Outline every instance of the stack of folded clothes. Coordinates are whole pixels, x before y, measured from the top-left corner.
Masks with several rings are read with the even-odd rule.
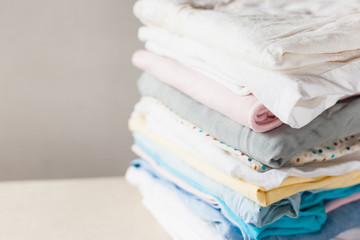
[[[144,71],[137,84],[142,97],[128,122],[135,140],[133,150],[140,158],[133,161],[126,175],[128,181],[138,187],[143,196],[143,203],[174,239],[335,239],[347,239],[360,233],[360,99],[357,95],[360,91],[360,0],[337,1],[333,0],[273,0],[137,0],[133,11],[144,25],[139,31],[139,39],[145,42],[146,50],[137,51],[133,57],[133,64]]]

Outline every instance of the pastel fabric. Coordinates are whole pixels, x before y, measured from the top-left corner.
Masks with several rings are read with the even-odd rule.
[[[258,132],[265,132],[284,124],[260,103],[258,99],[252,95],[242,96],[236,94],[214,81],[201,74],[183,66],[175,61],[157,55],[147,51],[137,51],[134,55],[132,60],[135,66],[155,76],[161,81],[170,85],[205,105],[227,116],[237,122]]]
[[[182,148],[175,143],[158,133],[151,132],[145,125],[145,120],[141,118],[130,118],[129,125],[131,131],[143,134],[160,147],[166,149],[188,164],[213,180],[229,187],[262,206],[268,206],[274,203],[290,196],[296,193],[308,190],[323,189],[331,189],[351,186],[360,183],[360,170],[356,170],[340,176],[324,176],[308,178],[290,177],[283,181],[280,187],[269,190],[267,190],[260,186],[245,181],[241,179],[235,179],[227,175],[210,164]]]
[[[208,239],[221,240],[225,239],[216,230],[215,223],[206,222],[199,218],[192,212],[181,202],[173,188],[169,185],[162,184],[147,172],[131,166],[127,171],[125,176],[127,181],[138,188],[143,197],[143,204],[156,219],[160,223],[173,239],[178,240],[204,240]]]
[[[247,95],[251,93],[247,87],[236,85],[236,81],[234,81],[232,77],[228,76],[227,72],[223,73],[216,70],[216,65],[211,67],[211,63],[207,63],[207,59],[202,59],[206,56],[210,54],[209,58],[211,59],[220,56],[211,56],[212,48],[207,49],[202,45],[180,36],[170,34],[162,29],[153,27],[140,27],[139,32],[139,39],[145,42],[146,49],[159,55],[168,57],[176,60],[185,66],[204,75],[222,85],[231,91],[239,95]],[[345,95],[339,99],[341,100],[354,95]],[[229,64],[223,66],[231,66],[231,60]],[[241,73],[241,77],[245,74]],[[355,95],[359,95],[358,91]]]
[[[324,143],[320,146],[314,147],[306,151],[296,154],[290,161],[285,164],[287,166],[300,166],[310,162],[322,162],[332,160],[342,156],[344,156],[353,152],[356,152],[360,150],[360,134],[353,135],[331,141]]]
[[[181,178],[180,178],[168,171],[160,165],[152,158],[146,153],[144,149],[143,149],[137,145],[133,145],[131,148],[134,153],[138,156],[146,161],[153,169],[156,172],[164,178],[168,179],[167,180],[172,182],[185,191],[194,195],[206,202],[215,206],[220,206],[220,204],[217,199],[212,196],[201,191],[193,187]]]
[[[135,134],[136,147],[134,149],[134,153],[143,159],[151,165],[165,178],[170,179],[162,173],[168,171],[167,175],[171,174],[179,179],[173,182],[175,184],[183,189],[184,183],[188,192],[193,194],[207,202],[210,203],[209,198],[204,198],[197,194],[199,190],[203,194],[210,195],[214,200],[210,202],[218,209],[221,209],[222,213],[231,220],[233,215],[238,217],[243,220],[238,224],[242,225],[242,221],[253,226],[265,226],[277,220],[283,216],[297,217],[300,209],[300,198],[296,197],[291,197],[269,207],[262,207],[230,189],[225,186],[218,183],[205,176],[201,173],[182,162],[174,156],[161,150],[156,148],[151,142],[141,135]],[[162,160],[166,156],[166,161]],[[189,188],[189,184],[193,189]],[[233,220],[235,224],[237,224],[235,220]],[[162,169],[161,172],[157,170]]]
[[[147,172],[140,168],[132,167],[131,165],[126,174],[127,181],[139,189],[143,196],[143,202],[145,206],[162,225],[172,238],[178,240],[199,239],[206,240],[210,239],[219,240],[231,239],[226,230],[226,226],[220,228],[217,226],[222,226],[222,222],[216,221],[222,216],[217,216],[210,211],[206,211],[201,215],[196,215],[197,211],[191,211],[181,200],[182,193],[179,189],[173,190],[167,185],[159,180],[156,179]],[[358,237],[360,232],[360,228],[354,228],[343,232],[331,240],[356,240]],[[224,218],[224,223],[228,223],[231,227],[232,224],[225,219]],[[198,201],[198,199],[194,200],[187,198],[187,201]],[[244,238],[239,237],[235,240],[240,240]],[[216,222],[214,222],[214,218],[210,218],[215,216]]]
[[[150,97],[144,97],[136,104],[133,115],[143,117],[147,120],[145,123],[149,130],[160,133],[180,146],[187,151],[206,161],[226,174],[235,178],[241,178],[249,182],[251,182],[263,187],[268,190],[279,187],[284,180],[290,176],[306,177],[327,176],[338,176],[360,168],[360,152],[349,154],[359,148],[359,141],[350,149],[337,154],[341,158],[330,158],[332,161],[313,163],[300,167],[284,167],[276,169],[271,169],[263,165],[254,159],[252,159],[241,152],[213,138],[210,134],[185,120],[181,118],[158,100]],[[341,150],[332,147],[333,150],[327,150],[327,156]],[[307,155],[313,156],[314,148],[301,153]],[[353,142],[344,140],[343,144],[339,144],[340,149],[344,147],[345,143]],[[265,169],[266,172],[259,173],[257,172]],[[249,166],[256,171],[251,171],[247,166]],[[316,148],[317,153],[321,148]]]
[[[232,81],[241,86],[245,86],[273,113],[283,122],[295,128],[303,127],[328,108],[335,104],[343,95],[351,95],[360,90],[360,29],[360,19],[359,0],[350,0],[345,4],[336,0],[307,1],[258,1],[253,4],[247,4],[242,1],[238,0],[217,9],[205,9],[194,6],[191,1],[181,0],[138,0],[134,7],[134,13],[145,25],[164,29],[172,34],[182,36],[197,42],[207,48],[196,55],[197,48],[191,48],[188,52],[193,51],[197,58],[221,72],[231,75]],[[209,54],[201,55],[209,49]]]
[[[360,106],[360,98],[351,98],[340,102],[323,113],[306,126],[300,129],[294,129],[286,125],[283,125],[271,131],[264,133],[255,132],[248,128],[241,125],[220,113],[213,110],[187,96],[176,89],[158,80],[149,74],[145,74],[138,80],[138,86],[140,93],[144,96],[150,96],[158,99],[175,112],[195,125],[206,131],[219,140],[232,147],[239,150],[254,159],[268,166],[275,168],[279,168],[294,157],[296,154],[335,139],[344,138],[360,132],[360,114],[353,114],[359,112]],[[213,121],[206,121],[209,119]]]
[[[207,204],[200,199],[197,199],[194,195],[188,194],[168,180],[163,178],[155,171],[143,160],[136,160],[131,164],[139,170],[145,171],[150,175],[160,184],[170,187],[172,192],[176,192],[177,196],[184,205],[193,213],[207,222],[216,223],[214,227],[226,239],[242,239],[240,229],[233,224],[223,216],[220,210],[211,205]],[[323,214],[324,210],[323,208],[313,208],[307,209],[307,214],[304,212],[299,213],[306,215],[295,219],[285,217],[279,220],[278,225],[275,223],[265,228],[261,235],[254,238],[256,239],[260,239],[264,236],[278,235],[282,235],[291,232],[313,231],[317,228],[320,229],[320,225],[325,221],[326,215]],[[245,230],[243,229],[244,238],[249,237]],[[313,220],[315,215],[322,216],[315,221]],[[168,192],[165,196],[172,193]]]
[[[356,193],[344,198],[335,199],[331,201],[329,201],[326,205],[326,213],[328,213],[340,207],[355,201],[360,200],[360,192],[358,192]]]
[[[263,207],[244,197],[240,194],[225,186],[209,178],[200,172],[186,164],[175,156],[158,147],[141,135],[134,134],[136,144],[146,152],[146,154],[141,153],[139,156],[145,159],[151,158],[159,164],[163,168],[184,181],[188,184],[204,193],[212,196],[217,202],[212,202],[213,205],[219,206],[225,216],[236,225],[243,228],[249,228],[250,233],[255,231],[249,226],[258,227],[262,227],[275,222],[284,216],[288,216],[292,219],[303,215],[299,213],[301,208],[303,210],[317,206],[319,208],[325,209],[323,201],[336,198],[348,196],[355,192],[359,191],[360,185],[351,187],[325,191],[315,191],[296,194],[273,204],[267,207]],[[245,223],[250,225],[244,225]]]
[[[216,71],[216,67],[215,69],[202,61],[198,61],[195,55],[193,60],[190,56],[195,52],[192,51],[187,52],[188,48],[182,45],[189,45],[186,43],[182,43],[183,37],[170,35],[161,29],[156,28],[152,27],[140,27],[139,31],[138,36],[140,40],[145,42],[145,48],[150,51],[162,56],[168,57],[177,61],[189,68],[204,75],[222,85],[228,89],[236,94],[241,95],[245,95],[252,94],[246,86],[241,86],[237,84],[231,78],[225,74],[220,73]],[[201,46],[195,46],[201,50],[202,46],[203,45],[199,44]],[[171,47],[176,45],[179,47],[173,49]]]
[[[153,215],[161,217],[158,220],[166,229],[173,238],[186,240],[191,239],[243,239],[241,231],[239,228],[232,224],[223,216],[219,210],[208,205],[201,200],[184,191],[171,182],[163,178],[146,165],[146,162],[136,159],[126,173],[126,178],[129,183],[138,187],[144,198],[143,202]],[[197,210],[193,212],[193,207],[198,206]],[[149,203],[150,198],[154,200]],[[200,218],[199,214],[203,215]]]
[[[186,207],[188,207],[190,211],[194,212],[196,215],[200,216],[204,219],[211,219],[213,223],[218,222],[217,229],[222,234],[220,235],[226,236],[227,239],[242,239],[242,235],[239,227],[237,227],[229,222],[221,213],[218,209],[206,204],[202,201],[195,201],[193,195],[178,193],[183,190],[174,188],[175,186],[169,182],[165,181],[158,176],[145,162],[141,161],[135,161],[132,165],[137,167],[142,168],[147,171],[152,175],[159,181],[160,180],[164,184],[171,184],[173,188],[172,191],[176,190],[177,197],[180,197],[180,201],[184,203]],[[306,222],[313,224],[311,225],[312,229],[316,226],[318,227],[319,223],[315,223],[310,217]],[[243,228],[244,236],[256,239],[262,239],[261,235],[253,237],[248,235]],[[272,234],[269,226],[269,230],[265,231],[267,234]],[[303,232],[299,229],[297,230],[290,230],[293,232]],[[325,221],[325,215],[323,215],[321,222]],[[287,232],[286,226],[283,226],[283,231]],[[292,228],[300,227],[300,225],[296,226],[293,225]],[[310,229],[305,229],[308,231]]]
[[[144,41],[146,49],[159,55],[168,57],[176,60],[187,67],[204,75],[222,85],[231,91],[239,95],[247,95],[251,93],[245,86],[236,85],[236,82],[229,76],[227,72],[223,73],[216,71],[217,67],[207,62],[206,58],[203,60],[204,56],[210,55],[213,50],[212,48],[206,49],[203,45],[199,44],[192,40],[168,33],[162,29],[154,27],[140,27],[138,35],[140,40]],[[339,100],[341,100],[355,95],[359,95],[359,91],[355,94],[342,96]],[[218,56],[208,56],[210,59]],[[231,66],[231,62],[225,66]],[[245,74],[241,74],[242,77]]]
[[[213,137],[211,134],[186,120],[172,111],[165,105],[154,98],[148,97],[142,97],[139,103],[136,104],[133,114],[135,116],[144,116],[146,119],[146,125],[151,129],[155,129],[159,131],[166,128],[167,130],[161,133],[165,135],[186,149],[197,154],[199,156],[205,158],[213,153],[220,152],[216,155],[228,156],[224,158],[231,160],[235,164],[242,162],[256,171],[263,172],[272,169],[251,158],[237,149],[235,149]],[[218,168],[224,170],[231,175],[232,167],[229,165],[221,163],[218,161],[210,161]],[[216,159],[215,156],[207,159]]]

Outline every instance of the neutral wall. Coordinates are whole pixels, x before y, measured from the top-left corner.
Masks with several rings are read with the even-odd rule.
[[[136,34],[139,23],[132,15],[133,1],[119,0],[14,0],[0,2],[0,180],[20,179],[106,176],[123,174],[129,162],[134,156],[129,150],[132,140],[127,128],[127,121],[134,104],[139,98],[136,88],[136,79],[141,73],[130,64],[131,53],[143,45],[137,41]]]

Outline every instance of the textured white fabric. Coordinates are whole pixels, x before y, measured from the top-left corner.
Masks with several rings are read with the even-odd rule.
[[[168,32],[162,29],[153,27],[141,27],[138,32],[138,36],[140,40],[145,42],[145,48],[153,52],[176,60],[186,66],[201,73],[239,95],[247,95],[251,93],[248,88],[242,84],[237,83],[230,73],[219,71],[219,67],[214,67],[212,61],[215,61],[214,56],[214,51],[199,43],[190,39],[168,33]]]
[[[211,62],[201,59],[206,59],[213,60],[213,50],[207,48],[197,42],[190,39],[187,39],[180,36],[170,34],[162,29],[153,27],[141,27],[138,32],[138,36],[140,40],[145,42],[145,48],[158,54],[164,56],[174,59],[186,66],[201,73],[239,95],[246,95],[251,94],[247,87],[240,85],[226,72],[221,72],[212,66]]]
[[[305,1],[255,1],[251,4],[237,0],[216,9],[204,9],[196,7],[185,0],[138,0],[134,9],[136,15],[145,25],[164,29],[162,36],[157,32],[150,35],[140,34],[141,39],[148,42],[147,49],[156,50],[150,46],[155,44],[171,51],[170,55],[175,52],[184,54],[179,61],[187,64],[183,61],[195,62],[208,66],[214,74],[214,79],[221,80],[218,76],[225,76],[226,84],[236,84],[235,92],[245,86],[272,112],[284,122],[296,128],[304,126],[326,109],[335,104],[338,99],[345,95],[351,95],[360,90],[360,0],[334,1],[335,0]]]
[[[126,177],[128,182],[138,187],[143,197],[143,203],[145,206],[171,236],[173,239],[180,240],[206,240],[210,239],[217,240],[225,240],[222,236],[218,234],[212,224],[202,220],[189,210],[179,199],[175,192],[172,191],[165,186],[157,182],[144,171],[140,171],[132,167],[127,170]]]
[[[272,169],[266,172],[262,173],[253,170],[238,159],[232,156],[225,151],[217,147],[205,137],[199,134],[195,134],[192,130],[180,124],[172,116],[171,112],[165,107],[156,103],[156,100],[147,97],[142,99],[135,107],[134,115],[145,115],[147,127],[153,132],[162,135],[198,157],[214,166],[225,173],[235,178],[241,178],[247,181],[263,187],[267,190],[270,190],[279,187],[284,180],[290,176],[305,177],[328,176],[338,176],[356,170],[360,169],[360,152],[354,153],[331,161],[318,163],[311,163],[304,166],[290,167],[284,167],[277,169]]]
[[[331,240],[359,240],[360,238],[360,226],[357,228],[351,229],[340,234]]]
[[[162,27],[173,33],[193,39],[220,50],[229,55],[240,59],[244,59],[251,64],[266,68],[279,69],[291,69],[332,61],[346,61],[358,56],[359,52],[354,50],[360,49],[360,37],[355,33],[359,33],[360,15],[360,0],[346,0],[341,2],[334,0],[304,0],[300,1],[294,0],[278,0],[274,1],[258,0],[253,1],[233,0],[230,4],[211,9],[206,9],[195,6],[188,0],[138,0],[135,5],[134,10],[135,15],[146,25]]]

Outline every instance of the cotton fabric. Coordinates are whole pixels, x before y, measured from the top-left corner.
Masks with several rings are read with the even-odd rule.
[[[140,51],[134,53],[132,60],[135,66],[155,76],[161,81],[170,85],[201,103],[227,116],[237,122],[258,132],[263,132],[268,131],[282,125],[282,122],[260,103],[253,95],[239,96],[221,85],[203,75],[183,66],[175,61],[157,55],[147,51]]]
[[[322,176],[338,176],[360,168],[360,151],[342,158],[340,153],[336,154],[336,158],[329,158],[335,162],[327,161],[322,161],[318,163],[313,163],[300,167],[284,167],[277,169],[271,169],[265,166],[236,149],[234,149],[214,138],[207,132],[181,118],[156,99],[148,97],[143,98],[136,105],[132,116],[138,116],[146,119],[145,123],[149,130],[160,133],[186,150],[194,154],[230,176],[237,177],[264,187],[267,191],[280,186],[283,180],[289,176],[309,177]],[[316,156],[322,155],[317,152],[321,149],[326,149],[325,145],[323,148],[313,148],[302,152],[302,155],[314,156],[313,151],[316,149]],[[351,146],[351,149],[346,149],[342,154],[343,157],[359,148],[359,141],[355,146]],[[352,142],[352,140],[344,141],[341,145],[340,138],[338,147],[343,148],[348,143]],[[326,150],[328,155],[331,154],[335,155],[335,148],[331,147],[332,150]],[[256,171],[249,170],[246,166],[249,166]],[[289,163],[298,160],[294,157]],[[358,140],[358,137],[353,139]],[[261,172],[260,174],[254,171]],[[265,172],[262,172],[263,168]]]
[[[279,168],[291,159],[297,153],[332,140],[346,137],[360,132],[360,114],[354,114],[359,112],[360,106],[360,98],[351,98],[340,102],[326,111],[306,126],[300,129],[294,129],[286,125],[283,125],[269,132],[263,133],[258,133],[237,123],[223,115],[199,103],[173,88],[165,84],[148,74],[144,74],[138,81],[138,86],[140,91],[143,96],[151,96],[160,100],[175,112],[195,125],[206,131],[219,140],[232,147],[238,149],[252,158],[268,166],[275,168]]]
[[[359,52],[355,51],[360,48],[359,41],[359,36],[351,34],[358,33],[359,0],[346,1],[346,4],[331,0],[320,0],[315,3],[309,0],[300,2],[292,0],[288,1],[282,0],[270,3],[265,1],[246,1],[236,0],[229,4],[219,8],[202,9],[192,5],[191,1],[181,0],[138,0],[134,7],[134,14],[146,25],[160,27],[170,32],[196,40],[207,46],[211,46],[228,55],[261,67],[275,69],[288,69],[304,67],[313,64],[322,64],[326,66],[329,61],[345,61],[353,58]],[[354,25],[349,26],[347,21],[351,21]],[[217,21],[221,21],[222,27],[220,27]]]
[[[147,163],[142,164],[143,168],[147,168],[151,165],[150,169],[154,169],[163,177],[190,193],[207,202],[217,209],[221,209],[223,215],[232,220],[240,227],[243,221],[251,226],[262,227],[271,224],[284,216],[297,217],[305,215],[299,213],[300,208],[303,212],[306,209],[318,206],[318,208],[324,210],[312,216],[322,216],[325,211],[324,200],[346,197],[360,190],[360,185],[339,189],[324,191],[319,191],[306,192],[301,194],[297,194],[267,207],[260,207],[232,190],[208,178],[197,171],[185,165],[171,155],[167,154],[162,151],[157,152],[156,148],[144,138],[140,135],[135,135],[136,142],[139,146],[133,148],[138,156],[146,160]],[[177,177],[177,181],[172,181],[173,177]],[[236,222],[239,216],[242,221]],[[162,160],[162,158],[166,159],[167,163]],[[172,175],[172,178],[167,177]],[[197,182],[193,181],[195,178]]]
[[[147,184],[152,181],[156,180],[157,184],[165,185],[172,190],[162,194],[162,199],[166,199],[168,195],[173,195],[176,191],[177,196],[186,207],[190,209],[192,213],[209,222],[217,223],[214,227],[223,236],[227,239],[240,239],[240,232],[234,225],[225,218],[223,216],[219,210],[213,206],[207,204],[200,199],[196,199],[193,195],[185,193],[181,188],[178,188],[172,183],[158,175],[144,160],[135,160],[132,165],[138,170],[145,171],[154,179],[147,179]],[[256,239],[261,239],[263,235],[282,234],[289,232],[302,232],[301,228],[308,231],[313,231],[326,220],[324,218],[319,222],[314,222],[312,216],[319,214],[325,210],[319,204],[318,208],[313,208],[306,210],[308,211],[301,212],[302,217],[299,217],[297,225],[291,218],[284,218],[278,221],[279,225],[273,224],[275,228],[269,227],[263,230],[261,235],[256,236]],[[141,179],[138,178],[134,181],[141,182]],[[244,236],[247,236],[246,230],[244,230]],[[148,188],[146,188],[148,192],[153,192]],[[168,205],[167,201],[165,200],[164,205]],[[291,226],[289,230],[287,226]],[[298,228],[300,229],[293,229]]]
[[[142,168],[147,169],[147,167],[154,170],[165,179],[169,181],[202,200],[212,205],[214,208],[222,210],[226,216],[234,215],[239,217],[244,216],[243,222],[244,221],[252,226],[262,227],[270,224],[283,216],[292,216],[293,212],[290,209],[297,206],[295,204],[300,205],[300,201],[297,202],[298,196],[295,196],[296,203],[289,205],[292,200],[288,201],[283,201],[265,208],[262,207],[258,209],[257,205],[253,205],[259,210],[252,212],[252,209],[244,208],[241,212],[237,213],[238,209],[234,209],[230,206],[238,206],[238,204],[232,204],[234,199],[238,199],[239,195],[235,193],[233,198],[227,198],[227,203],[222,201],[217,195],[211,196],[197,189],[203,189],[207,190],[200,185],[204,183],[207,184],[206,177],[202,178],[199,184],[190,180],[174,170],[159,158],[155,160],[144,151],[151,151],[145,149],[146,142],[143,148],[138,146],[133,147],[134,153],[139,156],[147,162],[142,164]],[[301,204],[300,209],[302,210],[313,207],[316,205],[320,204],[319,207],[324,205],[323,201],[336,198],[340,198],[348,196],[356,192],[360,189],[360,185],[352,187],[326,191],[316,191],[303,193],[301,197]],[[215,190],[215,194],[228,193],[223,196],[226,196],[233,190],[217,191]],[[180,164],[176,170],[182,172],[182,170],[187,168]],[[258,219],[255,224],[249,221],[251,215],[253,219]],[[139,145],[141,145],[141,137],[137,136],[136,138]],[[192,177],[200,174],[195,171],[189,175]],[[220,189],[225,189],[227,188],[216,183],[214,185],[219,185]],[[211,191],[215,189],[213,185],[208,189]],[[297,217],[297,210],[293,209]],[[232,211],[234,213],[228,214],[225,213]],[[246,200],[241,203],[245,204]],[[138,165],[142,163],[136,162]],[[317,215],[319,214],[314,214],[313,217]],[[266,222],[270,220],[272,222]]]
[[[197,42],[207,48],[200,53],[208,51],[208,55],[192,54],[220,72],[231,75],[234,82],[241,86],[246,86],[264,105],[282,121],[294,128],[299,128],[305,126],[326,109],[332,106],[344,95],[351,95],[360,90],[360,45],[360,19],[359,0],[349,1],[347,5],[343,2],[325,0],[314,2],[309,0],[300,2],[296,1],[260,1],[253,4],[245,4],[241,1],[234,1],[223,8],[217,9],[204,9],[193,6],[190,2],[182,0],[138,0],[134,7],[134,13],[144,24],[148,26],[161,28],[175,35],[179,35]],[[198,48],[191,48],[195,53]],[[210,54],[211,58],[203,58]]]
[[[130,167],[127,171],[125,176],[127,181],[138,188],[143,197],[143,204],[165,229],[173,239],[183,240],[190,239],[202,240],[209,239],[220,240],[225,239],[219,235],[212,224],[201,220],[183,204],[172,189],[163,184],[158,183],[154,178],[144,171],[139,170],[134,167]]]
[[[134,118],[129,121],[130,130],[136,132],[142,133],[161,147],[170,151],[191,166],[195,168],[214,180],[231,188],[262,206],[267,206],[290,196],[296,193],[308,190],[321,189],[331,189],[351,186],[360,183],[360,170],[356,170],[341,176],[331,176],[307,178],[297,178],[289,177],[283,181],[280,187],[273,189],[267,191],[262,187],[245,181],[241,179],[233,179],[216,168],[183,149],[162,136],[152,132],[147,129],[143,119],[139,118]]]
[[[208,194],[205,193],[193,187],[181,178],[178,177],[159,165],[156,161],[147,154],[144,149],[143,149],[137,145],[134,145],[131,147],[133,152],[138,156],[147,161],[151,167],[155,171],[160,175],[178,186],[185,191],[194,195],[206,202],[207,202],[215,206],[219,206],[220,204],[217,200],[217,199]]]
[[[146,49],[159,55],[174,59],[189,68],[204,75],[222,85],[228,89],[236,94],[241,95],[246,95],[251,94],[250,90],[246,86],[242,86],[235,83],[231,77],[228,76],[217,71],[212,67],[204,63],[204,61],[199,61],[198,57],[194,56],[194,59],[191,57],[195,51],[194,51],[182,45],[188,45],[185,40],[182,44],[183,38],[179,36],[173,36],[168,34],[162,30],[157,28],[151,27],[140,27],[139,31],[138,36],[140,40],[145,42],[145,47]],[[197,44],[200,46],[193,46],[198,49],[202,49],[203,45]],[[172,49],[176,44],[177,48]],[[195,43],[193,41],[190,45]],[[209,52],[204,52],[205,54]]]
[[[240,229],[232,224],[222,215],[218,209],[215,209],[211,206],[206,204],[205,205],[203,201],[194,199],[193,195],[187,194],[178,188],[174,189],[174,185],[161,178],[144,162],[140,160],[133,163],[133,167],[134,166],[145,169],[160,183],[165,184],[172,187],[172,191],[175,190],[182,203],[186,205],[190,210],[200,216],[204,219],[208,219],[214,223],[218,223],[216,227],[219,232],[228,239],[237,239],[242,238],[241,235]],[[269,235],[273,234],[272,232],[278,233],[281,232],[291,232],[293,233],[307,231],[314,231],[314,229],[318,229],[325,220],[325,214],[319,214],[323,208],[315,208],[308,211],[314,215],[317,213],[319,219],[310,216],[310,214],[303,219],[298,219],[300,220],[296,222],[301,222],[307,226],[302,225],[293,221],[293,219],[287,219],[292,223],[281,222],[283,220],[279,220],[282,224],[274,224],[274,228],[270,227],[266,227],[262,229],[258,229],[259,234],[254,237],[256,239],[262,239],[261,235]],[[248,236],[247,231],[249,230],[243,229],[244,235],[246,237]],[[279,225],[281,225],[283,229],[278,231]],[[169,191],[167,195],[171,194]],[[291,226],[289,230],[289,226]]]
[[[263,238],[269,240],[290,240],[288,239],[295,240],[305,239],[308,240],[326,240],[338,235],[347,230],[355,228],[360,226],[360,200],[357,201],[353,202],[343,206],[333,211],[328,214],[328,218],[324,225],[322,226],[321,230],[315,233],[311,234],[303,234],[287,236],[276,236],[272,238]]]
[[[347,197],[343,198],[335,199],[331,201],[326,204],[326,213],[328,213],[335,210],[335,209],[340,208],[340,207],[355,201],[360,200],[360,192],[356,193],[355,193]]]

